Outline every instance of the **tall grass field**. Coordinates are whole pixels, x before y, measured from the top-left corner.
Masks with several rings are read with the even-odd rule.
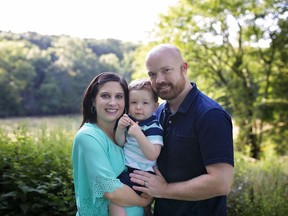
[[[76,210],[73,184],[71,154],[73,138],[79,127],[81,120],[81,116],[59,116],[57,117],[25,118],[0,119],[0,150],[1,154],[0,161],[0,216],[7,216],[25,215],[34,216],[49,216],[58,215],[64,216],[75,215]],[[235,176],[232,190],[228,197],[228,205],[227,216],[288,216],[288,157],[282,157],[270,156],[265,159],[258,161],[254,160],[235,151]]]

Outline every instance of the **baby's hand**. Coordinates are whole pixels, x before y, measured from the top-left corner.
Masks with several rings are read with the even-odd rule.
[[[123,130],[124,129],[126,129],[129,125],[130,127],[130,125],[132,121],[127,114],[125,114],[119,119],[118,123],[118,127]]]
[[[128,134],[134,137],[136,137],[138,133],[141,133],[142,131],[139,125],[138,126],[138,122],[135,122],[131,120],[131,122],[130,126],[128,130]]]

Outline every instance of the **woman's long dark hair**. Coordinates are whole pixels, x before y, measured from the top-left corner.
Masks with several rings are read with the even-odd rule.
[[[97,121],[97,110],[93,109],[93,103],[98,93],[101,86],[106,83],[111,81],[118,82],[121,86],[123,88],[125,100],[125,110],[128,110],[129,100],[129,96],[127,83],[125,79],[118,74],[114,72],[102,72],[93,79],[85,90],[82,103],[82,109],[83,119],[80,127],[82,127],[84,123],[96,123]]]

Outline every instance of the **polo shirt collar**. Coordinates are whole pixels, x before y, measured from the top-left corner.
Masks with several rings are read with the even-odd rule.
[[[196,83],[191,82],[192,88],[187,95],[184,100],[181,104],[177,111],[177,112],[181,113],[185,113],[188,112],[189,108],[193,102],[196,96],[198,95],[199,91],[197,87]],[[164,111],[166,109],[170,110],[170,108],[169,103],[166,102],[164,107]]]

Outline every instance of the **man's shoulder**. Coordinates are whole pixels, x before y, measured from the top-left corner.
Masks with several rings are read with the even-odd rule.
[[[216,101],[208,96],[201,92],[199,92],[196,104],[195,104],[198,110],[206,112],[210,110],[215,109],[224,110],[222,106]]]
[[[160,104],[157,109],[155,114],[157,115],[155,116],[159,116],[160,113],[165,109],[167,105],[166,106],[167,102],[164,102]]]

